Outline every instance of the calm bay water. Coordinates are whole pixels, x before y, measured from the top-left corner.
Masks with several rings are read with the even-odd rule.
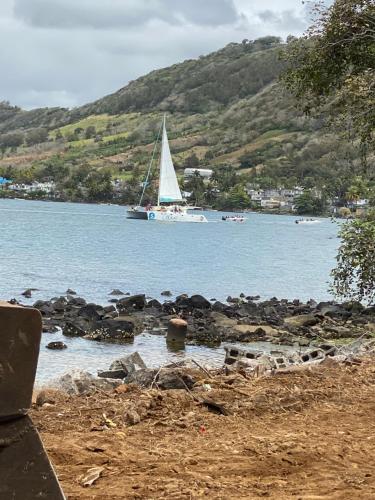
[[[249,214],[245,224],[221,222],[221,213],[207,212],[208,224],[176,224],[126,220],[124,207],[112,205],[95,205],[14,200],[0,200],[0,240],[1,262],[0,296],[4,299],[21,298],[20,293],[27,288],[37,288],[28,304],[39,298],[46,299],[64,294],[71,287],[88,300],[105,304],[109,293],[115,287],[131,293],[145,293],[151,297],[160,298],[160,292],[167,289],[175,295],[182,293],[199,293],[209,298],[224,299],[229,295],[247,294],[268,297],[314,299],[328,299],[327,284],[338,244],[337,226],[327,219],[316,225],[298,225],[294,223],[295,217],[253,214]],[[44,380],[51,360],[63,359],[61,369],[82,366],[82,359],[88,359],[85,368],[107,365],[108,357],[137,349],[137,343],[126,347],[101,344],[80,340],[63,353],[42,352],[38,375]],[[163,351],[167,360],[168,356],[165,346],[149,339],[154,345],[154,353]],[[58,339],[49,333],[47,341]],[[73,352],[75,348],[77,356],[75,365]]]

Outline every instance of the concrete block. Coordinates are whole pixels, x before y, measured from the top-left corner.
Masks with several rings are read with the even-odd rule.
[[[35,309],[12,305],[6,302],[0,302],[0,421],[17,416],[26,414],[31,404],[32,394],[37,365],[42,328],[42,321],[40,312]]]

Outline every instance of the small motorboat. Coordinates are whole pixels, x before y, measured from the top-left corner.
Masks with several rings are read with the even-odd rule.
[[[295,223],[298,224],[313,224],[322,222],[320,220],[309,218],[311,219],[299,219],[295,220]]]
[[[248,219],[243,216],[239,215],[235,215],[233,216],[222,216],[222,220],[225,221],[241,223],[243,223]]]

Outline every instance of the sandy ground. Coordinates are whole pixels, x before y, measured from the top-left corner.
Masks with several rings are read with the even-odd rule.
[[[247,379],[241,374],[217,375],[211,380],[201,372],[201,380],[193,394],[202,398],[206,397],[223,404],[226,415],[213,413],[206,405],[197,403],[188,392],[180,390],[158,391],[121,386],[123,391],[68,398],[61,395],[52,394],[53,405],[33,406],[32,417],[39,430],[68,499],[192,499],[205,497],[212,499],[292,498],[305,499],[375,499],[375,365],[370,358],[356,366],[329,364],[310,371]],[[91,468],[99,468],[100,476],[91,486],[82,486],[83,479]],[[201,383],[209,383],[213,390],[203,393]]]

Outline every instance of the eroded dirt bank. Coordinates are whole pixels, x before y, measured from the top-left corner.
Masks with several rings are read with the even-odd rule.
[[[69,499],[153,499],[166,498],[177,499],[210,498],[214,499],[289,498],[318,499],[375,498],[375,358],[366,358],[358,365],[338,364],[332,361],[314,368],[293,373],[279,373],[269,377],[247,378],[239,373],[217,374],[210,378],[201,372],[199,382],[190,394],[184,390],[143,390],[135,386],[121,386],[113,392],[71,397],[53,393],[43,406],[34,405],[32,415],[56,469],[63,488]],[[92,467],[101,467],[100,477],[89,487],[82,486],[82,479]],[[220,404],[227,415],[213,413],[211,409],[193,398],[208,399]]]

